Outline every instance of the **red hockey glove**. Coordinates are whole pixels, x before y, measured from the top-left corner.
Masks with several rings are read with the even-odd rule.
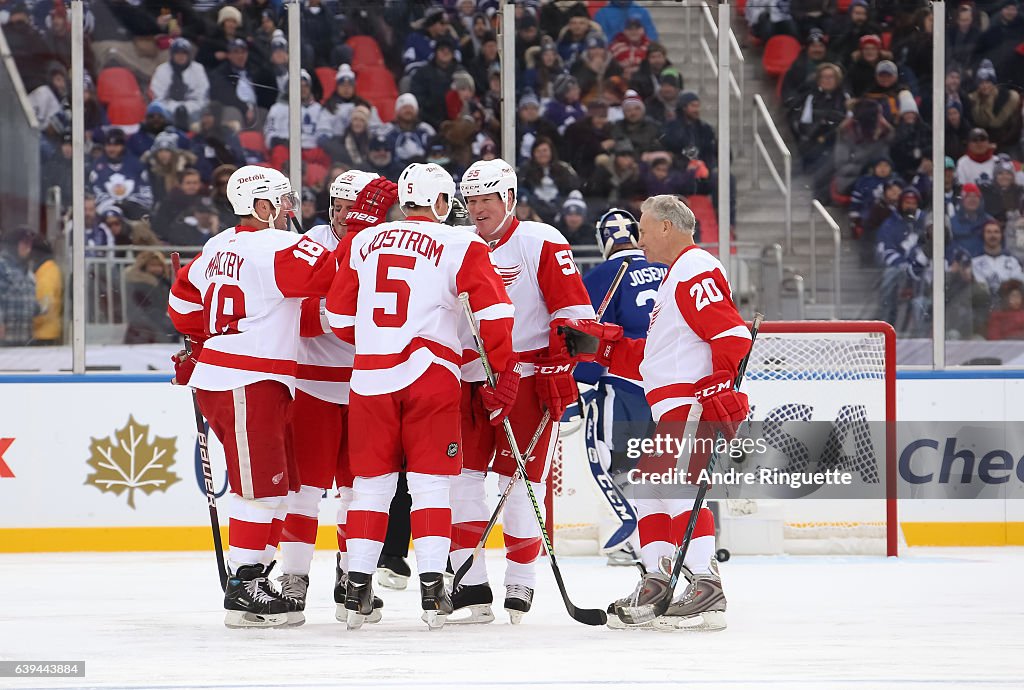
[[[357,196],[353,205],[346,217],[346,225],[347,233],[357,233],[367,227],[377,225],[385,221],[388,211],[398,199],[398,188],[396,184],[383,177],[379,177],[370,181]]]
[[[557,421],[561,420],[566,408],[577,400],[579,393],[577,384],[572,375],[573,363],[571,359],[565,358],[546,358],[536,360],[536,390],[540,399],[550,412],[552,420]]]
[[[567,356],[578,361],[596,362],[607,368],[610,364],[615,342],[623,337],[623,329],[620,325],[603,323],[593,320],[574,320],[565,321],[554,327],[564,343],[564,349],[558,353],[555,346],[549,347],[549,355],[554,356]]]
[[[201,352],[203,347],[203,343],[199,341],[192,341],[191,346],[192,351],[190,355],[187,350],[183,349],[171,357],[175,372],[171,382],[174,385],[187,385],[198,361]]]
[[[314,337],[331,332],[325,309],[325,300],[321,298],[312,297],[303,299],[300,308],[300,337]]]
[[[733,390],[734,376],[725,370],[719,370],[695,382],[695,396],[702,405],[701,424],[708,423],[712,431],[721,431],[727,440],[734,439],[739,426],[747,417],[749,410],[747,394]]]
[[[505,370],[498,375],[496,386],[485,385],[480,389],[481,401],[490,414],[490,423],[495,426],[500,425],[508,415],[515,401],[518,390],[521,375],[519,362],[511,359]]]

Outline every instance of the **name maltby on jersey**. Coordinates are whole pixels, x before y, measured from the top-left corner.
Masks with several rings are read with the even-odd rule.
[[[444,246],[429,235],[413,230],[405,228],[394,228],[378,232],[372,240],[360,249],[360,256],[364,261],[372,253],[379,250],[393,248],[413,251],[434,262],[435,266],[439,265]]]
[[[226,251],[221,252],[217,252],[213,255],[208,263],[205,273],[207,280],[215,275],[225,276],[238,280],[240,277],[240,272],[245,259],[237,254]]]

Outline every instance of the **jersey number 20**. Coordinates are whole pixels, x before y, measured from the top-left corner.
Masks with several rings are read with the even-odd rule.
[[[725,298],[713,278],[708,277],[699,282],[692,285],[689,290],[690,296],[695,298],[695,307],[698,312],[712,303],[721,301]]]

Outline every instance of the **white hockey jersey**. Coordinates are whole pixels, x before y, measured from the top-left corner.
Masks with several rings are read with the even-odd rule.
[[[205,342],[190,383],[195,388],[214,391],[229,390],[262,380],[279,380],[294,391],[297,368],[298,334],[301,298],[325,295],[336,273],[335,258],[324,246],[306,237],[279,230],[237,226],[214,236],[206,243],[201,254],[180,270],[170,293],[168,312],[178,331]]]
[[[349,397],[349,385],[355,352],[354,346],[339,339],[330,329],[329,325],[321,326],[320,319],[313,325],[319,334],[300,338],[297,358],[298,366],[296,387],[306,393],[323,401],[347,405]],[[303,235],[335,252],[340,242],[329,224],[314,226]],[[326,298],[306,298],[314,301],[319,307],[317,313],[326,313]]]
[[[545,353],[550,339],[550,324],[553,319],[592,319],[596,315],[569,246],[564,237],[553,227],[543,223],[513,219],[510,229],[491,248],[492,260],[516,309],[513,331],[513,346],[523,362],[522,376],[534,375],[534,368],[530,360]]]
[[[735,306],[723,266],[716,257],[694,244],[684,250],[671,266],[657,293],[646,340],[624,340],[614,350],[611,371],[627,377],[638,370],[655,420],[667,411],[696,402],[694,383],[718,369],[728,366],[713,361],[712,341],[734,337],[750,341],[750,334]]]
[[[459,330],[465,318],[458,294],[467,292],[494,367],[501,371],[512,353],[512,304],[491,262],[487,246],[477,235],[421,217],[411,216],[405,220],[386,223],[361,231],[342,252],[337,276],[327,298],[327,317],[337,336],[356,345],[350,390],[361,395],[378,395],[405,389],[436,362],[460,378],[464,346]]]
[[[986,253],[973,257],[971,261],[973,273],[976,281],[985,284],[993,295],[997,294],[1000,286],[1008,280],[1018,280],[1024,282],[1024,271],[1019,260],[1005,252],[994,256]]]

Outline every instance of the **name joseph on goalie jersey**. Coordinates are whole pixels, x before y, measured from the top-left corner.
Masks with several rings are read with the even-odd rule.
[[[205,277],[209,279],[215,275],[220,276],[226,276],[236,280],[240,279],[240,272],[245,259],[237,254],[226,251],[218,251],[209,260],[205,273]]]
[[[439,265],[444,246],[428,235],[414,230],[403,228],[395,228],[379,232],[369,243],[359,249],[361,259],[365,260],[372,253],[379,250],[393,248],[413,251],[434,262],[435,266]]]

